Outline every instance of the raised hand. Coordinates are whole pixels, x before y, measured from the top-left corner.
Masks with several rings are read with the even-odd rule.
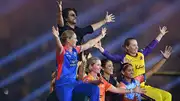
[[[167,32],[168,34],[167,27],[166,26],[161,27],[163,28],[159,27],[160,33],[164,36]]]
[[[101,33],[102,36],[105,37],[107,29],[108,28],[102,28]]]
[[[83,51],[81,56],[82,60],[82,61],[86,62],[87,60],[85,54],[84,56],[84,51]]]
[[[166,46],[164,52],[162,51],[160,51],[164,58],[168,59],[170,56],[172,52],[172,47],[170,46]]]
[[[58,38],[59,36],[58,26],[56,29],[53,25],[52,30],[52,32],[54,36],[54,37]]]
[[[112,14],[108,14],[108,12],[106,12],[105,21],[107,23],[111,22],[115,22],[115,16]]]
[[[58,5],[59,10],[62,11],[62,2],[63,1],[59,0],[57,1],[56,1]]]

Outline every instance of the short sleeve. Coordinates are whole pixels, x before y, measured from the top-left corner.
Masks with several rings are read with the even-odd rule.
[[[108,82],[103,78],[103,82],[105,86],[105,91],[106,91],[111,87],[113,87],[111,86],[113,85]]]
[[[82,31],[84,35],[93,33],[94,32],[92,26],[90,25],[88,26],[87,26],[83,28],[81,28]]]
[[[84,82],[88,83],[91,79],[89,76],[85,76],[83,79],[83,83]]]

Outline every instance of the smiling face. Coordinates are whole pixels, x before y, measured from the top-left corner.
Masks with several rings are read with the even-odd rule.
[[[91,65],[91,71],[98,74],[98,72],[99,74],[102,68],[101,65],[101,61],[100,60],[96,60],[96,62],[95,63]]]
[[[71,37],[66,41],[68,42],[70,46],[75,47],[78,40],[77,41],[77,37],[75,33],[71,36],[73,37]]]
[[[95,57],[92,57],[88,59],[87,64],[88,62],[89,71],[94,73],[95,74],[101,73],[100,72],[102,68],[101,66],[101,62],[99,58]]]
[[[134,39],[130,40],[129,39],[129,44],[130,45],[126,46],[127,52],[133,54],[137,54],[138,50],[138,44],[136,40]]]
[[[129,79],[133,78],[133,75],[134,73],[132,65],[128,64],[126,64],[125,66],[124,64],[122,71],[121,71],[124,77]]]
[[[67,22],[71,24],[76,24],[77,20],[77,16],[75,12],[73,10],[69,10],[71,11],[68,11],[68,15],[66,19],[65,18],[66,22]]]
[[[112,61],[109,60],[105,62],[105,66],[103,68],[105,73],[109,74],[109,75],[113,74],[113,69],[114,69]]]

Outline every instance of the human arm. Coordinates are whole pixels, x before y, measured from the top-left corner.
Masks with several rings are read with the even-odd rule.
[[[115,22],[115,16],[112,14],[108,14],[108,12],[106,12],[106,15],[104,19],[96,23],[91,25],[94,31],[98,29],[107,23],[114,22]]]
[[[168,32],[166,26],[161,27],[163,28],[159,27],[160,33],[156,38],[155,40],[154,40],[147,46],[143,49],[140,51],[145,55],[143,56],[147,56],[150,52],[151,54],[151,52],[157,45],[164,35]]]
[[[63,1],[59,0],[57,2],[58,7],[57,18],[57,23],[59,27],[63,27],[64,26],[64,22],[62,14],[62,2]]]
[[[143,89],[137,86],[133,89],[129,89],[118,87],[118,88],[113,86],[109,88],[108,91],[115,93],[123,94],[128,93],[145,93],[145,89]]]
[[[79,80],[83,80],[83,78],[85,74],[85,69],[87,65],[87,60],[84,54],[84,53],[83,51],[81,56],[82,60],[81,65],[80,63],[78,70],[79,68],[78,74],[78,78]]]
[[[93,39],[89,40],[89,41],[82,45],[81,46],[81,52],[93,47],[95,44],[103,38],[104,38],[106,34],[106,30],[108,30],[106,28],[102,28],[100,35]]]
[[[58,53],[59,51],[60,55],[63,51],[63,46],[61,42],[59,36],[59,32],[57,27],[56,29],[53,25],[52,30],[52,32],[55,40],[56,42],[56,49]]]
[[[163,58],[152,67],[152,69],[151,69],[145,74],[148,79],[150,76],[151,76],[161,68],[162,66],[170,56],[172,52],[172,47],[170,46],[166,46],[165,51],[163,52],[161,51],[162,56],[163,54]]]
[[[98,49],[105,57],[114,62],[118,62],[122,61],[123,56],[118,54],[112,54],[110,53],[102,47],[101,42],[100,40],[99,42],[94,45],[94,47]]]

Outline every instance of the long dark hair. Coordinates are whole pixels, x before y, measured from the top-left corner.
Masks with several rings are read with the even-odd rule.
[[[102,60],[101,61],[101,65],[104,70],[105,68],[105,67],[107,63],[108,62],[112,60],[104,59]],[[101,74],[104,74],[104,72],[105,71],[101,70]]]

